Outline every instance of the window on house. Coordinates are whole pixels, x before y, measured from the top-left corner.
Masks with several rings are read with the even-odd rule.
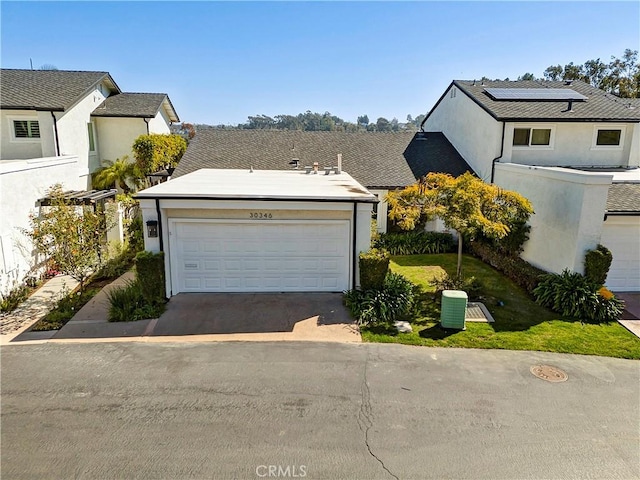
[[[13,122],[15,138],[20,139],[20,138],[27,139],[36,138],[40,138],[39,124],[37,120],[14,120]]]
[[[551,129],[547,128],[514,128],[513,145],[516,146],[549,146],[551,143]]]
[[[597,131],[596,146],[619,146],[621,139],[621,129],[600,129]]]
[[[92,123],[88,123],[87,125],[88,131],[89,147],[89,151],[93,152],[96,150],[95,147],[95,140],[94,135],[93,124]]]

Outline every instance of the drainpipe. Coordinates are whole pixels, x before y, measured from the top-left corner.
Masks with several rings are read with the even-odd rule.
[[[495,164],[503,155],[504,148],[505,132],[505,126],[506,126],[505,122],[502,122],[502,132],[501,149],[500,154],[498,157],[494,158],[492,162],[491,175],[490,183],[493,183],[494,181],[495,168]]]
[[[144,121],[146,125],[146,130],[148,136],[149,133],[149,123],[150,119],[144,118],[143,117],[143,121]]]
[[[352,235],[352,240],[353,244],[352,251],[352,289],[356,289],[356,281],[357,269],[356,271],[357,263],[357,258],[358,258],[356,242],[357,242],[357,208],[358,202],[353,202],[353,215],[352,226],[353,230]]]
[[[55,140],[56,156],[60,156],[59,138],[58,136],[57,121],[56,117],[53,111],[50,111],[53,121]]]
[[[158,224],[158,228],[159,246],[161,252],[163,252],[164,251],[163,246],[163,237],[162,222],[160,206],[160,201],[157,197],[155,200]]]

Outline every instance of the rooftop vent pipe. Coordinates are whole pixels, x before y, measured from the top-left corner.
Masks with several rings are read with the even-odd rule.
[[[573,80],[565,80],[564,85],[571,86],[573,82]]]
[[[336,174],[340,174],[342,170],[342,155],[343,154],[339,153],[337,155],[337,167]]]

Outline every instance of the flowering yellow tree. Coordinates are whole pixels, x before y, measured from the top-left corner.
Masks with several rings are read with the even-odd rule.
[[[401,190],[389,193],[386,198],[389,208],[389,218],[393,220],[404,230],[413,230],[421,217],[440,218],[446,226],[458,232],[458,253],[457,276],[461,275],[462,247],[462,236],[472,239],[480,233],[489,238],[500,239],[505,237],[516,222],[526,221],[533,212],[533,208],[528,200],[516,192],[505,190],[493,184],[488,184],[468,172],[456,178],[444,173],[430,173],[418,182]]]

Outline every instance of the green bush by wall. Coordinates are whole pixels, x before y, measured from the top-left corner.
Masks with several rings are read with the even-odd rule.
[[[375,248],[365,252],[360,253],[359,258],[360,280],[360,285],[362,290],[382,290],[384,282],[389,269],[390,253],[385,250]]]
[[[147,251],[142,251],[137,254],[135,258],[136,270],[136,281],[139,285],[141,293],[145,300],[150,304],[164,302],[166,298],[164,270],[164,252],[154,253]]]
[[[600,286],[604,285],[612,262],[612,255],[609,249],[599,244],[594,250],[590,250],[586,253],[584,262],[585,270],[585,277],[595,285]]]

